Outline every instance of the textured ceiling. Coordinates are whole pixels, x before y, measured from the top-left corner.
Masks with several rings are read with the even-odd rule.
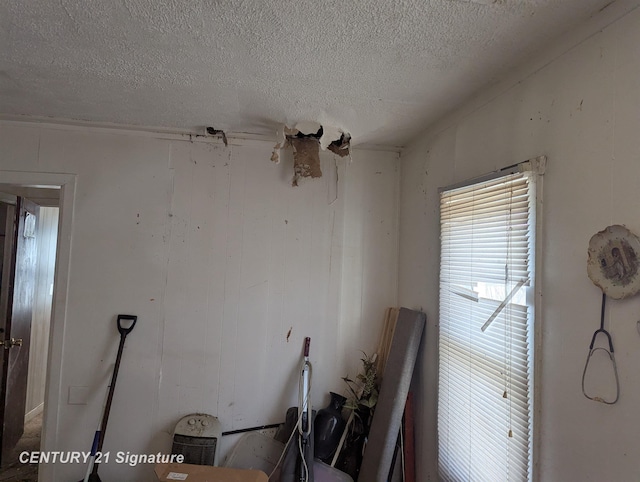
[[[20,115],[196,130],[208,125],[231,132],[272,134],[278,124],[309,120],[337,126],[352,133],[354,143],[400,145],[483,86],[497,79],[518,61],[598,11],[612,0],[315,0],[57,0],[8,0],[0,2],[0,115]]]

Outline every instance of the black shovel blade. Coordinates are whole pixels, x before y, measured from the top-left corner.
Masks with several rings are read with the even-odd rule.
[[[102,482],[98,474],[96,473],[92,473],[89,475],[88,482]],[[77,482],[84,482],[84,479],[81,480]]]

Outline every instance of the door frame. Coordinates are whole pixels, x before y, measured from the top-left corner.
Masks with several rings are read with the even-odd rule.
[[[67,316],[71,246],[76,179],[76,174],[14,171],[0,170],[0,183],[15,185],[21,187],[60,188],[59,214],[54,285],[45,388],[45,394],[41,446],[41,451],[53,451],[58,444],[58,430],[60,415],[60,406],[62,398],[62,368],[65,328]],[[39,480],[55,480],[55,464],[41,464],[39,468]]]

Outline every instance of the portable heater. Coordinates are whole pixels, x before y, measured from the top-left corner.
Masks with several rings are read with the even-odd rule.
[[[208,465],[212,466],[217,465],[216,455],[218,443],[221,436],[221,425],[217,418],[211,415],[205,414],[191,414],[182,418],[175,427],[173,437],[172,454],[180,455],[184,456],[184,463],[199,465]]]

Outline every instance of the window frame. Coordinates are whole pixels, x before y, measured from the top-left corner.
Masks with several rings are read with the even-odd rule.
[[[494,171],[487,174],[439,188],[439,195],[444,192],[479,184],[526,171],[531,173],[529,182],[531,186],[529,192],[532,198],[529,209],[529,220],[528,224],[531,250],[529,257],[530,263],[530,285],[527,291],[527,304],[531,311],[531,317],[529,338],[531,345],[531,387],[532,393],[530,397],[531,405],[531,457],[529,469],[529,481],[539,481],[539,455],[540,439],[539,434],[540,408],[540,387],[541,361],[542,357],[541,344],[542,323],[541,314],[542,285],[540,280],[541,268],[540,260],[542,232],[542,194],[543,176],[546,170],[547,156],[540,156],[535,158]],[[438,309],[440,314],[440,298],[441,280],[439,271],[438,283],[439,297]],[[437,459],[439,460],[440,440],[437,444]],[[438,335],[438,354],[439,360],[441,355]],[[438,367],[438,384],[439,386],[440,367]],[[439,397],[436,406],[438,411],[440,402]],[[441,218],[441,211],[439,206],[439,221]],[[442,234],[441,224],[438,231]],[[440,477],[439,461],[438,472]]]

